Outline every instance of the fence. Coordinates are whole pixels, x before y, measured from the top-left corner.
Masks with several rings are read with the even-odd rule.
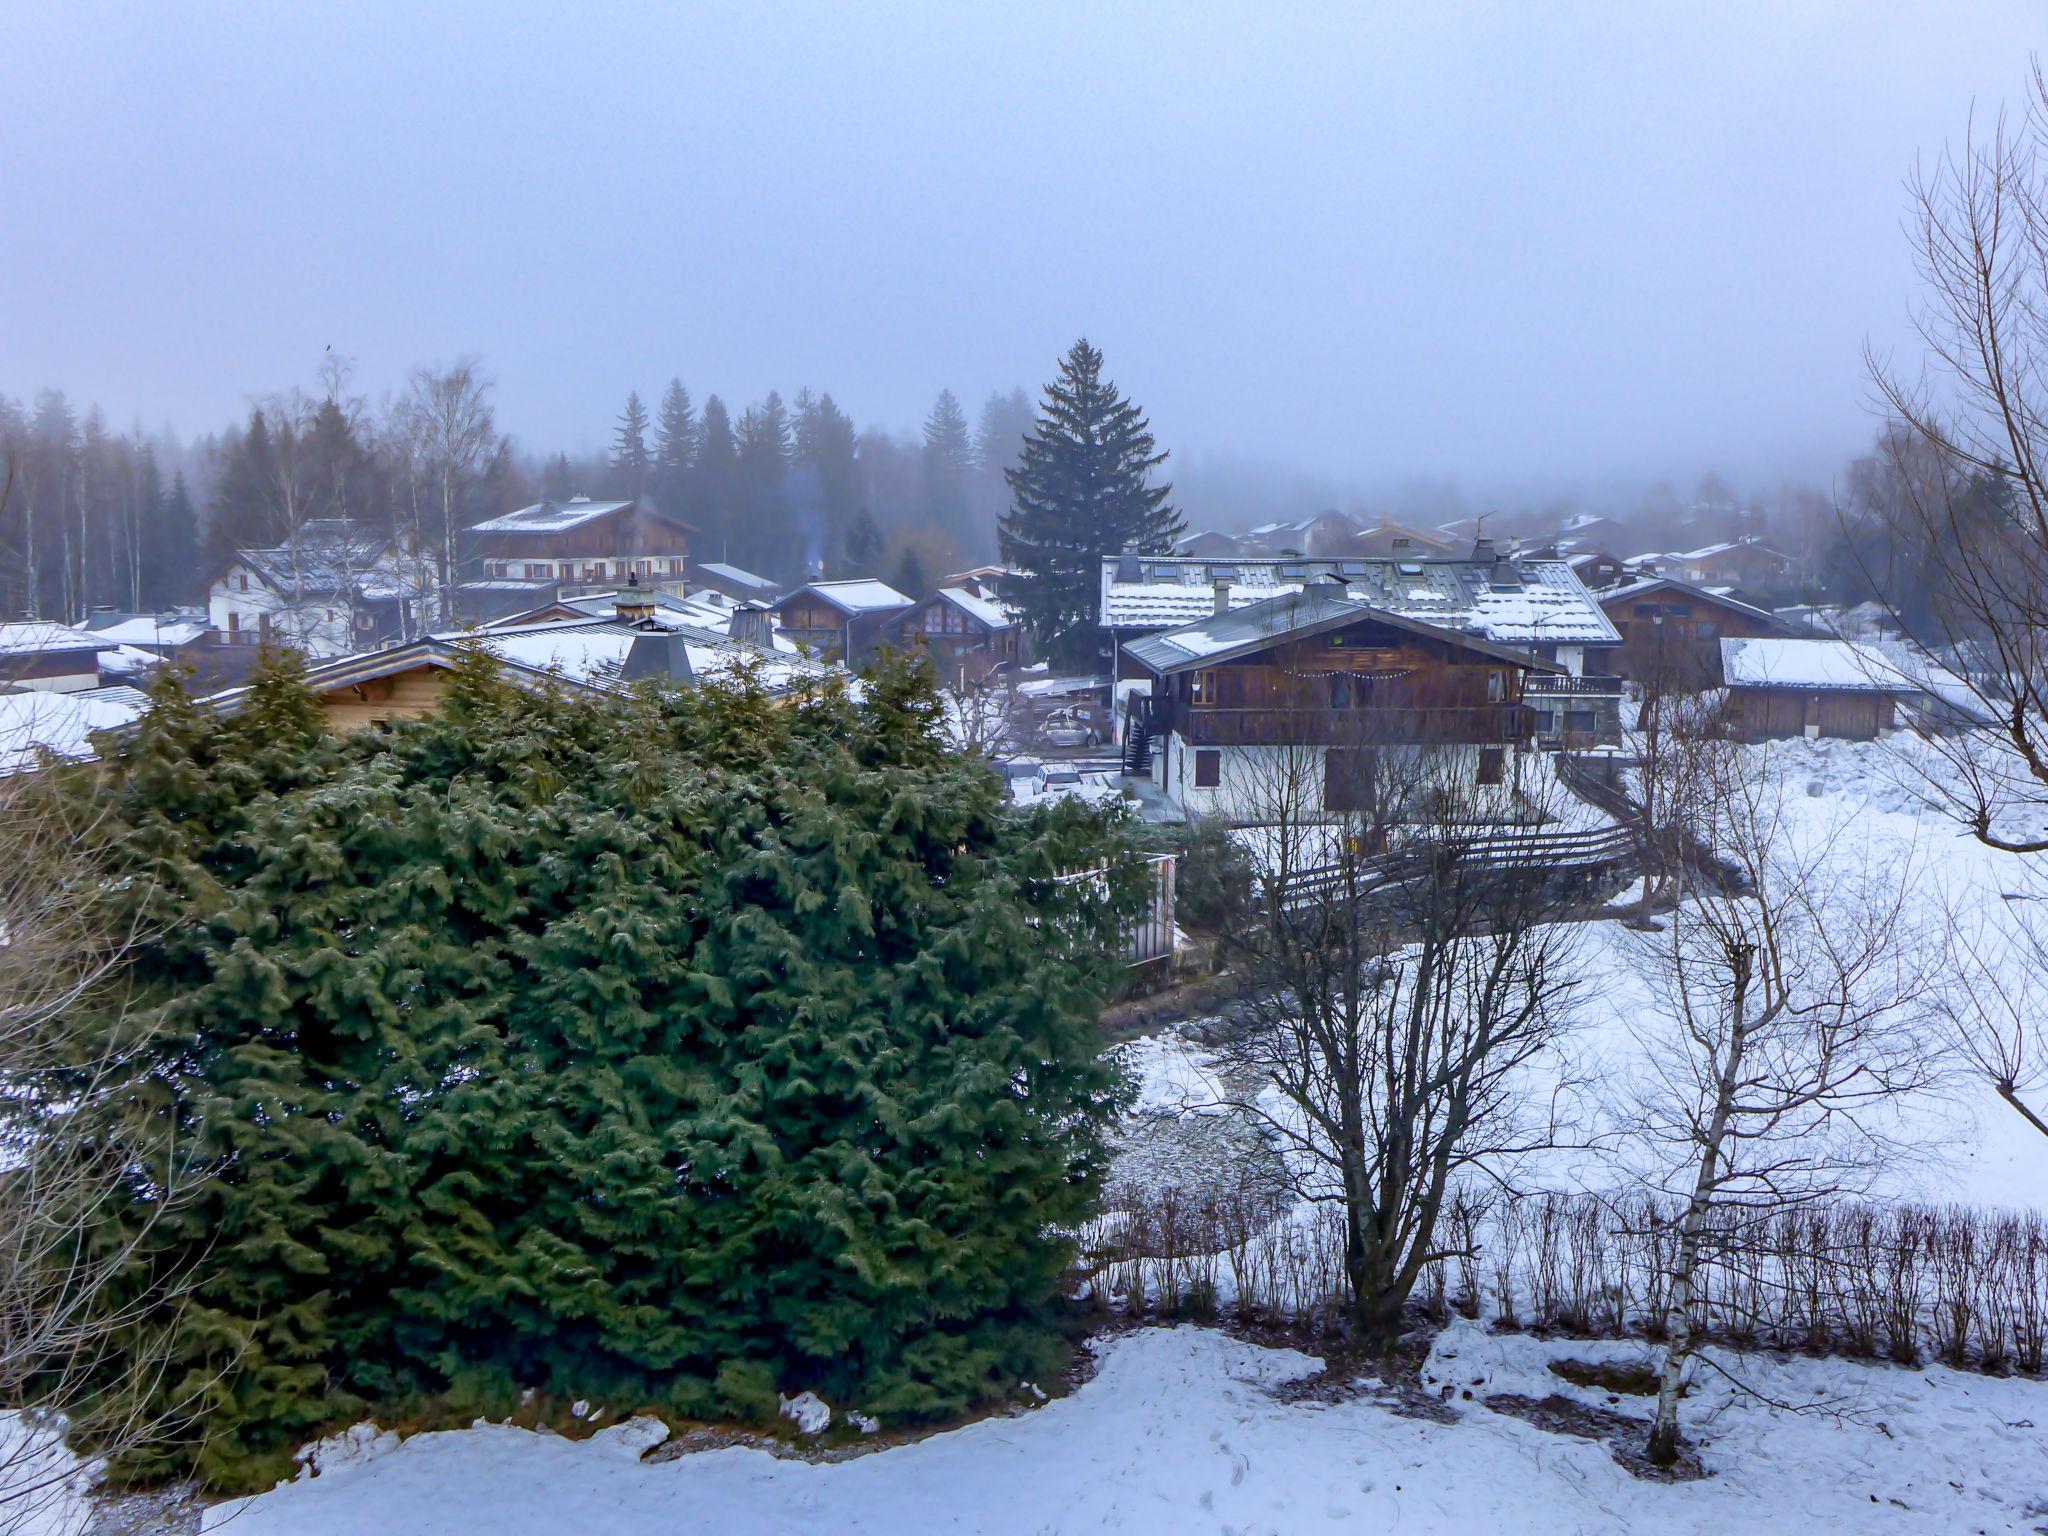
[[[1696,1279],[1695,1322],[1711,1336],[1735,1344],[2041,1374],[2048,1351],[2048,1224],[2039,1213],[1842,1201],[1797,1207],[1719,1227]],[[1436,1237],[1448,1256],[1425,1267],[1412,1300],[1436,1319],[1456,1313],[1508,1325],[1591,1334],[1660,1337],[1667,1317],[1677,1206],[1652,1197],[1551,1194],[1513,1197],[1461,1188],[1447,1198]],[[1335,1206],[1310,1207],[1305,1218],[1274,1221],[1270,1198],[1247,1189],[1120,1199],[1082,1235],[1083,1270],[1097,1295],[1131,1310],[1202,1316],[1228,1310],[1244,1318],[1336,1329],[1348,1306],[1342,1215]]]
[[[1547,877],[1586,873],[1617,864],[1635,856],[1635,840],[1627,828],[1615,827],[1561,833],[1514,829],[1458,837],[1451,847],[1459,866],[1479,871],[1523,869],[1542,871]],[[1431,851],[1426,847],[1397,848],[1364,860],[1342,861],[1290,873],[1277,899],[1288,909],[1331,898],[1334,893],[1352,891],[1361,896],[1396,885],[1420,873]]]
[[[1172,957],[1175,931],[1174,915],[1177,854],[1144,855],[1143,862],[1149,867],[1150,889],[1143,912],[1123,926],[1122,940],[1126,962],[1133,967]],[[1054,884],[1063,885],[1105,881],[1105,868],[1069,872],[1055,877]]]

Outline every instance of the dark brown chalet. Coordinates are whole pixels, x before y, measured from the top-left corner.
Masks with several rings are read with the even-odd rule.
[[[1126,772],[1150,775],[1167,798],[1186,813],[1258,821],[1278,756],[1287,758],[1289,775],[1303,772],[1302,750],[1319,758],[1325,810],[1347,809],[1375,753],[1437,749],[1474,788],[1512,784],[1514,751],[1534,744],[1535,718],[1523,695],[1529,676],[1563,669],[1524,651],[1378,609],[1330,581],[1310,583],[1300,592],[1127,642],[1123,654],[1153,680],[1149,703],[1140,697],[1126,745]]]
[[[685,580],[694,529],[690,524],[634,500],[596,501],[580,496],[561,502],[543,502],[479,523],[465,532],[465,558],[486,580],[561,584],[618,583],[636,575],[644,584]]]
[[[998,600],[962,587],[944,587],[902,617],[896,643],[904,650],[921,644],[941,663],[941,676],[966,682],[977,681],[1002,667],[1015,665],[1020,659],[1021,627],[1013,611]]]
[[[1594,594],[1621,642],[1596,659],[1604,669],[1656,691],[1691,691],[1721,684],[1720,641],[1725,638],[1764,638],[1789,635],[1792,630],[1771,612],[1675,578],[1663,577],[1641,580]]]
[[[898,622],[913,605],[913,599],[876,578],[813,582],[784,597],[769,610],[777,627],[820,659],[857,665],[871,658],[878,647],[899,635]]]

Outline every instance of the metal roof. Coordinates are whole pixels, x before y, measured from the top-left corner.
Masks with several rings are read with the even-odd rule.
[[[561,503],[545,501],[472,525],[468,532],[552,534],[580,526],[633,506],[632,500],[596,501],[580,496]]]
[[[1159,676],[1212,665],[1261,651],[1273,645],[1367,621],[1474,650],[1539,671],[1562,671],[1561,667],[1520,650],[1493,642],[1481,636],[1424,621],[1376,605],[1336,582],[1317,582],[1304,589],[1124,643],[1123,651]]]
[[[1122,630],[1165,629],[1213,616],[1216,582],[1228,582],[1227,603],[1233,610],[1299,592],[1313,576],[1337,576],[1353,599],[1382,611],[1513,647],[1543,644],[1615,644],[1620,636],[1567,561],[1370,557],[1315,559],[1289,557],[1213,559],[1128,555],[1103,558],[1099,613],[1102,626]]]

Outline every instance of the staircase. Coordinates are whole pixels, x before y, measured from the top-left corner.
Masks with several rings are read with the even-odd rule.
[[[1122,771],[1125,777],[1150,777],[1152,764],[1152,700],[1149,695],[1134,694],[1127,697],[1122,754]]]

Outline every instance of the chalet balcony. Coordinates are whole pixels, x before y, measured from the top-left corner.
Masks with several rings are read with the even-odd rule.
[[[1183,707],[1174,712],[1169,726],[1193,746],[1315,745],[1507,745],[1530,740],[1535,734],[1535,712],[1522,704],[1495,704],[1406,707],[1373,705],[1335,708],[1253,708]]]

